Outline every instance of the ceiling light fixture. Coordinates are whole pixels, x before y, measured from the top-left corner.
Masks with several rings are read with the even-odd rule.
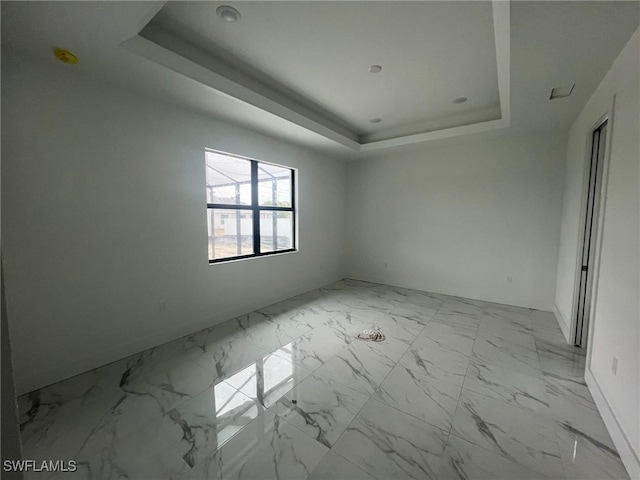
[[[461,104],[467,101],[469,99],[466,97],[457,97],[459,98],[455,98],[452,102],[454,104]]]
[[[553,88],[551,92],[550,99],[551,100],[557,99],[558,98],[562,98],[570,96],[575,86],[575,82],[574,84],[567,85],[560,87]]]
[[[236,9],[228,5],[220,5],[216,10],[217,15],[227,22],[233,23],[238,21],[241,17],[240,12]]]
[[[378,73],[382,70],[382,66],[378,65],[371,65],[369,68],[369,72],[372,73]]]
[[[374,123],[374,124],[382,122],[382,119],[380,118],[374,118],[370,120],[370,123]]]

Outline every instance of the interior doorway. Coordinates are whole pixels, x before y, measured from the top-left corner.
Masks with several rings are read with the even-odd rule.
[[[607,119],[603,119],[593,131],[591,138],[591,145],[589,167],[588,186],[586,194],[586,204],[583,230],[582,235],[582,247],[580,261],[578,265],[579,277],[574,337],[574,345],[584,348],[587,344],[587,338],[590,314],[590,307],[592,290],[594,279],[594,266],[596,238],[605,152],[607,137]]]

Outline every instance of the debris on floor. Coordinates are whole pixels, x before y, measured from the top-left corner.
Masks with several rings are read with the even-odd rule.
[[[365,330],[357,335],[356,338],[369,341],[380,342],[385,340],[385,335],[382,334],[379,327],[376,327],[372,330]]]

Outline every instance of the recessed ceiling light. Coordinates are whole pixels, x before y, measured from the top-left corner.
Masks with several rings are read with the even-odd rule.
[[[236,9],[228,5],[221,5],[216,9],[216,13],[217,13],[219,17],[226,21],[231,23],[236,22],[241,18],[240,12]]]
[[[382,66],[378,65],[371,65],[369,68],[369,72],[372,73],[378,73],[382,70]]]
[[[78,64],[78,58],[71,52],[65,49],[55,47],[53,50],[54,56],[64,63],[71,64]]]
[[[568,97],[572,92],[575,86],[575,82],[574,84],[567,85],[559,87],[553,88],[550,96],[550,100],[556,99],[559,98]]]
[[[370,123],[374,123],[374,124],[382,122],[382,119],[380,118],[374,118],[370,120]]]
[[[455,98],[452,102],[454,104],[461,104],[467,101],[468,100],[467,97],[457,97],[459,98]]]

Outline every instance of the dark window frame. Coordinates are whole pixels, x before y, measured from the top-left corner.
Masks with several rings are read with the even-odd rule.
[[[297,237],[296,232],[297,228],[296,203],[296,169],[286,166],[254,159],[211,149],[205,150],[217,154],[249,161],[251,166],[251,205],[207,203],[207,215],[209,215],[209,210],[231,210],[235,212],[242,210],[248,210],[252,212],[252,217],[253,247],[254,253],[216,259],[209,258],[209,264],[220,263],[238,260],[293,252],[297,251]],[[289,170],[291,178],[291,207],[287,207],[259,205],[259,196],[258,185],[260,182],[258,178],[258,170],[260,164],[271,165]],[[266,252],[261,252],[260,235],[260,215],[261,211],[291,212],[292,224],[292,248],[277,250]]]

